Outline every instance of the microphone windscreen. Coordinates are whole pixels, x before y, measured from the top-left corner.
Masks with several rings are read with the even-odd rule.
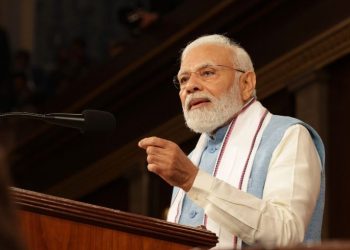
[[[83,130],[84,132],[95,131],[111,131],[115,130],[116,126],[116,120],[113,114],[105,111],[93,110],[84,110],[82,113],[84,117],[85,120]]]

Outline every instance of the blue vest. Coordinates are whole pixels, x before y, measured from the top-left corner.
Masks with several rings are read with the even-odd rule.
[[[311,220],[309,224],[304,238],[304,242],[313,241],[321,241],[321,234],[325,196],[325,153],[324,146],[321,139],[317,133],[312,127],[301,121],[294,118],[282,116],[273,115],[269,123],[264,132],[259,146],[255,156],[250,178],[248,183],[247,192],[252,194],[259,198],[262,198],[268,168],[273,152],[281,140],[286,130],[289,127],[296,124],[301,124],[307,128],[314,142],[320,158],[322,166],[321,167],[321,176],[320,193]]]
[[[269,164],[273,153],[275,149],[280,142],[286,130],[291,126],[296,124],[300,124],[307,128],[314,142],[322,163],[321,170],[321,183],[320,192],[315,209],[304,238],[304,242],[313,241],[320,241],[321,237],[321,233],[325,194],[325,170],[324,172],[325,156],[324,147],[321,139],[314,129],[301,121],[294,118],[282,116],[273,115],[269,123],[265,129],[260,143],[255,156],[247,188],[247,192],[259,198],[262,198]],[[181,224],[196,226],[202,223],[204,214],[203,210],[191,201],[186,194],[183,206],[180,221]],[[178,190],[178,188],[174,188],[173,193],[173,200]]]

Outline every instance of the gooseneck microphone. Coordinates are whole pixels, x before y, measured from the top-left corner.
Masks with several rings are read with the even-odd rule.
[[[82,114],[62,113],[58,113],[40,114],[24,112],[15,112],[1,113],[0,117],[6,117],[23,118],[40,120],[49,123],[61,126],[78,129],[82,132],[106,132],[114,130],[116,127],[116,121],[114,115],[110,113],[105,111],[93,110],[83,110]]]

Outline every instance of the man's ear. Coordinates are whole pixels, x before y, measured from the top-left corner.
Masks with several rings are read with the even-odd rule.
[[[249,72],[244,73],[240,78],[240,82],[241,96],[243,101],[245,102],[249,100],[253,95],[253,92],[255,88],[256,84],[256,76],[255,72],[247,71]]]

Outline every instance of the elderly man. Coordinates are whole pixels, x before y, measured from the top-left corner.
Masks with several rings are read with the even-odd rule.
[[[241,247],[245,244],[251,245],[258,244],[269,247],[278,246],[288,246],[305,241],[315,241],[320,240],[324,201],[324,148],[321,140],[315,131],[308,125],[294,118],[272,115],[255,97],[256,75],[250,58],[246,51],[228,38],[221,35],[210,35],[201,37],[190,43],[182,52],[180,69],[175,82],[179,89],[179,93],[187,126],[201,135],[196,147],[188,157],[183,152],[175,143],[161,138],[153,137],[141,139],[139,146],[147,152],[148,170],[157,174],[174,187],[172,202],[168,216],[169,221],[194,226],[204,225],[219,236],[218,247]]]

